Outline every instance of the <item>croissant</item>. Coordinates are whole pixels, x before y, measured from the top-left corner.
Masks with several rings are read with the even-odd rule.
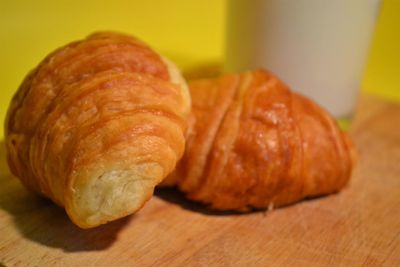
[[[212,209],[246,211],[253,208],[259,209],[278,207],[299,201],[304,198],[332,193],[341,189],[348,181],[350,176],[355,154],[348,136],[340,130],[329,114],[310,100],[289,90],[287,86],[267,71],[260,69],[255,71],[228,75],[213,79],[196,80],[189,83],[192,100],[192,115],[189,121],[185,153],[175,172],[164,181],[162,185],[177,185],[190,199],[208,204]]]
[[[9,107],[5,125],[5,138],[8,162],[12,173],[19,178],[26,187],[52,200],[65,209],[72,221],[81,228],[90,228],[133,213],[142,207],[152,194],[154,187],[164,179],[175,167],[176,163],[183,154],[185,142],[186,118],[190,110],[190,98],[187,86],[176,67],[139,40],[123,34],[104,32],[91,35],[85,39],[66,45],[47,56],[25,79],[13,98]]]

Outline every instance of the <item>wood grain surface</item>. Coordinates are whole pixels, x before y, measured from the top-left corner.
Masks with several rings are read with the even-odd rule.
[[[340,193],[321,198],[306,201],[270,212],[258,212],[242,214],[211,212],[202,206],[186,201],[176,190],[159,190],[149,203],[137,214],[91,230],[82,230],[72,224],[62,209],[47,200],[39,198],[26,191],[16,179],[11,177],[6,166],[3,142],[0,145],[0,262],[6,266],[400,266],[400,105],[386,102],[370,97],[363,97],[358,106],[351,132],[359,154],[359,161],[350,184]]]

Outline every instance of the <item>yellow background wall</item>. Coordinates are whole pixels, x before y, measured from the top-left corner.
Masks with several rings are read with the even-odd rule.
[[[221,63],[223,59],[224,27],[226,0],[170,0],[166,1],[158,0],[80,0],[35,0],[16,0],[12,1],[0,0],[0,139],[3,137],[3,122],[9,101],[26,73],[32,68],[48,53],[58,47],[72,40],[79,39],[96,30],[115,30],[130,33],[139,37],[173,60],[183,69],[188,69],[201,65]],[[364,90],[400,101],[400,0],[385,0],[383,5],[366,70],[365,78],[362,84]]]
[[[362,83],[362,88],[365,92],[377,94],[396,101],[400,101],[400,0],[383,0],[383,3],[380,16],[378,20],[374,38],[371,47],[363,82]]]

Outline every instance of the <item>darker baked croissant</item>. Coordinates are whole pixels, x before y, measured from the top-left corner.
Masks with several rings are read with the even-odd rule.
[[[176,171],[164,181],[164,185],[177,185],[190,199],[209,204],[212,208],[222,210],[237,210],[244,211],[250,208],[269,208],[289,204],[307,197],[322,195],[338,191],[348,182],[352,167],[352,147],[346,134],[342,132],[328,113],[307,98],[292,92],[278,79],[266,71],[261,70],[235,75],[227,75],[219,78],[193,81],[189,85],[192,98],[192,115],[189,127],[185,154]]]
[[[5,138],[10,169],[28,188],[49,198],[65,208],[72,221],[83,228],[93,227],[135,212],[151,197],[154,187],[174,169],[184,150],[184,133],[186,126],[186,116],[190,110],[190,99],[187,88],[178,70],[170,63],[141,42],[129,36],[115,33],[96,33],[83,40],[72,43],[55,51],[27,76],[10,104],[5,126]]]

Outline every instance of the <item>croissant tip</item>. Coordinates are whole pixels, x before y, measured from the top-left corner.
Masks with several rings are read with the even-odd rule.
[[[160,179],[156,178],[162,171],[159,166],[136,166],[130,170],[112,170],[87,178],[80,178],[74,188],[70,187],[70,191],[66,191],[66,209],[69,215],[76,225],[82,228],[91,228],[124,217],[137,211],[144,205],[151,196]],[[144,177],[142,173],[137,171],[141,168],[152,168],[155,173],[149,177]],[[71,190],[75,192],[69,195]]]

